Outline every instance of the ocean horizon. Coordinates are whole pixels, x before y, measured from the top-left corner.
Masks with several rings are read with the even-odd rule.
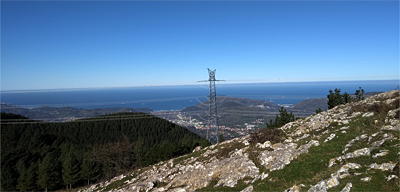
[[[198,85],[151,86],[135,87],[109,88],[87,88],[67,89],[25,90],[1,91],[1,103],[18,106],[25,108],[34,108],[42,106],[83,108],[87,109],[94,108],[126,107],[133,108],[149,108],[155,111],[181,110],[187,107],[195,105],[208,99],[209,91],[209,84],[200,84]],[[360,87],[367,92],[385,92],[399,88],[399,80],[371,80],[367,81],[337,81],[315,82],[288,82],[268,83],[216,84],[216,88],[217,96],[222,96],[235,97],[268,101],[281,105],[286,104],[291,105],[307,99],[318,98],[326,98],[330,89],[340,88],[342,93],[346,92],[353,95]]]

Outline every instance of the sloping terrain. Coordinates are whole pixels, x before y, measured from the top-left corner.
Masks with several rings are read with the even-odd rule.
[[[115,178],[111,180],[93,185],[79,191],[170,191],[174,192],[193,191],[334,191],[400,191],[399,174],[399,133],[400,129],[399,118],[399,91],[391,91],[373,96],[361,101],[338,106],[330,110],[291,122],[273,131],[261,131],[244,137],[231,140],[200,149],[196,148],[193,153],[156,164]]]
[[[34,121],[22,116],[8,113],[1,113],[1,182],[0,191],[33,191],[37,190],[44,191],[47,187],[50,191],[64,188],[66,183],[73,187],[82,186],[90,182],[96,182],[103,179],[111,179],[116,175],[126,172],[137,167],[148,166],[163,160],[168,160],[172,158],[191,153],[197,146],[209,146],[208,141],[193,133],[185,128],[149,114],[141,113],[122,113],[112,114],[69,122],[48,122]]]

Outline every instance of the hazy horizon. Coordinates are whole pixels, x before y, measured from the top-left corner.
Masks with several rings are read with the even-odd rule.
[[[71,88],[63,88],[41,89],[36,89],[14,90],[0,90],[0,92],[5,93],[10,93],[14,92],[18,93],[27,92],[37,92],[58,91],[66,91],[87,90],[92,90],[113,89],[134,88],[158,87],[162,88],[173,87],[196,86],[207,86],[210,84],[206,82],[206,83],[202,82],[202,83],[193,84],[175,85],[150,85],[136,86],[114,87],[93,87]],[[216,86],[221,85],[242,85],[265,84],[269,84],[290,83],[332,83],[336,82],[340,83],[347,82],[362,82],[371,81],[375,82],[382,81],[398,81],[400,87],[400,79],[385,79],[383,80],[350,80],[334,81],[336,80],[330,81],[285,81],[263,82],[251,82],[233,83],[225,82],[221,81],[216,83]]]

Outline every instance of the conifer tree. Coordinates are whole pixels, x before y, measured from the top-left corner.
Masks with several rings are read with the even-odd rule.
[[[364,96],[363,96],[365,92],[363,88],[362,90],[360,86],[359,89],[360,90],[356,90],[355,95],[356,95],[356,99],[360,101],[360,100],[364,100]]]
[[[57,186],[58,186],[60,179],[59,168],[59,164],[57,160],[57,155],[56,157],[55,152],[50,152],[44,157],[42,161],[38,166],[38,171],[37,173],[38,177],[37,184],[47,192],[47,189],[53,189]]]
[[[219,138],[219,142],[221,142],[225,141],[225,140],[222,134],[220,134]]]
[[[1,170],[1,186],[0,191],[14,191],[16,190],[17,180],[16,178],[18,177],[17,171],[11,167],[12,165],[9,166],[5,165],[2,162],[1,167],[2,165]]]
[[[287,110],[282,107],[281,108],[279,111],[280,112],[279,117],[277,113],[274,123],[273,121],[272,123],[272,119],[270,119],[270,124],[266,123],[267,128],[275,128],[280,127],[286,124],[295,120],[295,117],[293,113],[292,112],[289,114],[288,115]]]
[[[353,99],[350,94],[349,94],[346,92],[342,95],[343,99],[343,103],[348,103],[352,102],[352,98]]]
[[[137,141],[136,141],[134,145],[133,150],[135,157],[137,166],[143,166],[144,164],[145,151],[144,146],[144,139],[141,137],[139,137]]]
[[[329,95],[327,95],[328,101],[328,109],[331,109],[338,105],[345,103],[343,102],[343,98],[341,94],[340,95],[341,90],[336,88],[335,89],[333,94],[333,92],[330,88],[329,93]]]
[[[37,176],[36,172],[37,166],[35,163],[31,163],[28,169],[22,172],[18,180],[17,188],[21,191],[25,191],[32,190],[36,189],[37,185],[36,184],[36,176]]]
[[[69,185],[69,189],[72,189],[72,185],[74,185],[78,180],[79,182],[80,176],[79,171],[80,167],[79,163],[76,158],[72,151],[71,151],[64,160],[62,166],[62,177],[65,185],[66,183],[67,187],[68,190],[68,185]]]
[[[99,164],[96,163],[87,159],[84,159],[81,165],[81,169],[80,172],[81,178],[87,180],[87,184],[89,185],[91,180],[92,181],[98,179],[98,178],[100,175],[100,168]]]

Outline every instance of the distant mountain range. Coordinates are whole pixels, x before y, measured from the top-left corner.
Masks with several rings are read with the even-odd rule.
[[[95,117],[97,116],[115,113],[126,112],[138,112],[151,113],[153,110],[146,108],[101,108],[87,109],[67,107],[63,107],[59,108],[48,106],[44,106],[36,108],[24,108],[17,106],[9,105],[5,104],[1,104],[1,112],[17,114],[33,119],[47,121],[57,122],[64,121],[68,121],[83,118]]]
[[[281,107],[278,105],[267,101],[232,97],[221,96],[217,97],[218,111],[221,117],[220,120],[220,124],[228,126],[239,124],[245,121],[249,122],[259,118],[274,118]],[[94,117],[107,114],[123,112],[137,112],[152,113],[153,111],[148,108],[101,108],[87,109],[67,107],[62,107],[60,108],[48,106],[44,106],[36,108],[26,108],[5,104],[1,104],[1,112],[12,113],[28,117],[32,119],[48,121],[69,121],[82,118]],[[314,114],[317,109],[327,110],[328,108],[327,104],[328,98],[317,98],[302,101],[287,108],[288,112],[293,112],[296,117],[308,116]],[[208,117],[209,104],[208,100],[186,108],[181,111],[190,116],[198,116],[202,119],[207,119]],[[380,92],[371,92],[363,94],[366,97],[378,94]]]

